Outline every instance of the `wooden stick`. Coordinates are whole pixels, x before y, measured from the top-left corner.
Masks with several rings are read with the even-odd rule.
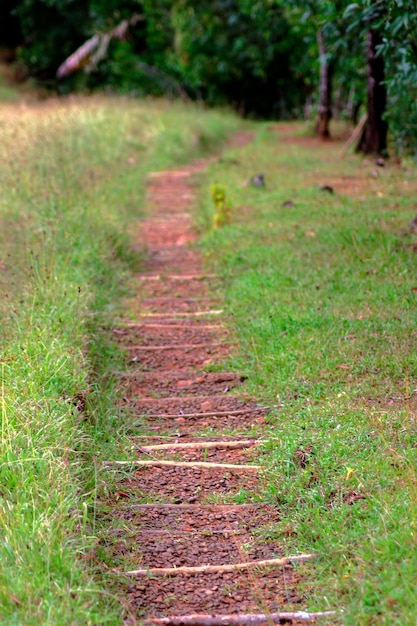
[[[201,449],[224,448],[234,449],[245,448],[259,445],[260,442],[256,440],[242,440],[240,441],[220,441],[216,442],[212,441],[202,442],[172,443],[147,446],[140,446],[139,451],[149,452],[153,451],[174,449],[172,450],[193,449]]]
[[[156,244],[148,244],[147,249],[148,255],[153,255],[155,261],[155,257],[159,257],[159,265],[163,265],[165,268],[170,262],[174,262],[178,263],[178,272],[181,273],[181,266],[187,264],[196,266],[196,255],[194,252],[186,250],[184,246],[182,247],[176,245]]]
[[[214,347],[229,345],[231,344],[223,342],[212,342],[210,343],[184,344],[177,344],[155,345],[148,346],[140,345],[132,345],[124,346],[124,349],[131,351],[132,350],[155,351],[159,351],[175,349],[192,349]]]
[[[170,211],[165,212],[157,210],[157,206],[152,208],[155,210],[140,218],[141,230],[140,228],[141,239],[146,245],[146,237],[147,231],[146,227],[149,225],[160,224],[163,231],[167,230],[170,234],[172,231],[172,225],[178,229],[179,233],[172,233],[181,237],[185,234],[190,234],[195,236],[195,232],[192,224],[184,224],[181,218],[191,218],[192,216],[185,202],[178,212]],[[181,239],[179,245],[183,245]],[[151,232],[153,235],[153,228]]]
[[[195,256],[194,252],[186,247],[183,242],[179,244],[175,242],[170,243],[153,241],[147,245],[147,249],[153,251],[163,251],[187,253],[189,257],[190,256]],[[172,233],[172,225],[164,229],[158,229],[164,233],[167,231]],[[189,231],[187,234],[188,236],[193,235]]]
[[[125,505],[119,505],[121,509],[135,510],[158,509],[160,508],[165,509],[169,508],[180,511],[185,511],[189,510],[197,512],[200,510],[204,512],[204,514],[209,511],[238,511],[242,509],[254,508],[263,509],[266,507],[270,509],[271,505],[266,504],[262,502],[257,503],[229,504],[184,504],[162,503],[156,503],[134,504],[130,503]]]
[[[148,415],[148,417],[159,419],[174,419],[182,417],[187,418],[197,418],[229,416],[240,415],[248,413],[278,408],[278,405],[272,405],[274,406],[254,407],[230,411],[218,411],[199,413],[192,413],[170,414],[160,414]]]
[[[191,214],[183,212],[184,213],[178,213],[166,215],[159,217],[157,213],[156,216],[148,216],[141,220],[142,231],[143,229],[143,225],[150,223],[155,223],[153,222],[164,224],[170,221],[175,221],[173,222],[179,221],[177,217],[191,217]],[[179,224],[182,226],[182,223]]]
[[[181,435],[135,435],[130,437],[130,439],[141,439],[139,440],[146,439],[155,440],[155,439],[159,440],[160,439],[171,439],[169,440],[175,439],[179,439],[177,438]]]
[[[218,324],[201,324],[193,325],[177,324],[146,322],[134,323],[136,322],[119,323],[118,326],[133,328],[151,328],[170,329],[201,330],[199,329],[222,330],[226,333],[226,330],[222,325]]]
[[[203,297],[205,296],[199,297],[191,297],[169,296],[155,296],[153,297],[146,297],[141,299],[141,303],[142,302],[167,301],[195,302],[204,301],[208,300],[213,301],[213,300],[218,301],[222,299],[218,297],[215,298],[211,296]]]
[[[219,315],[225,312],[221,309],[216,310],[212,310],[191,312],[181,312],[159,313],[140,313],[140,317],[155,317],[163,318],[186,317],[198,317],[208,315]]]
[[[313,621],[317,619],[329,617],[337,615],[336,611],[313,612],[297,611],[295,612],[272,612],[252,614],[233,614],[229,615],[225,614],[220,615],[204,614],[194,614],[161,618],[149,618],[142,621],[146,625],[189,626],[255,626],[259,624],[270,623],[278,624],[289,621]]]
[[[156,371],[124,371],[112,370],[112,373],[122,376],[131,377],[139,377],[158,378],[163,377],[165,380],[167,371],[172,375],[174,375],[173,381],[177,380],[176,376],[179,374],[178,380],[183,379],[193,379],[203,377],[207,377],[207,380],[210,381],[209,375],[220,378],[227,376],[227,378],[222,378],[221,382],[238,382],[241,378],[239,374],[232,372],[222,371],[224,372],[216,372],[208,373],[202,370],[178,370]]]
[[[140,440],[147,439],[154,440],[165,439],[174,440],[183,439],[188,437],[202,443],[207,440],[214,435],[199,436],[195,436],[192,434],[188,434],[179,433],[171,435],[131,435],[128,439],[135,440]],[[217,439],[219,443],[228,441],[232,442],[236,441],[240,441],[240,437],[236,436],[227,435],[227,441],[225,438],[221,439]],[[268,439],[258,439],[257,442],[262,443],[268,443],[272,440]],[[223,437],[220,434],[219,437]]]
[[[217,565],[207,565],[191,567],[187,566],[180,567],[154,568],[144,568],[128,571],[124,573],[129,576],[166,575],[172,574],[177,575],[185,574],[192,575],[197,575],[201,573],[207,574],[208,573],[235,572],[237,570],[243,570],[252,569],[258,567],[277,567],[294,562],[300,562],[310,560],[318,556],[315,554],[302,554],[300,555],[270,559],[237,563],[233,564]]]
[[[355,141],[361,133],[366,123],[368,118],[368,114],[366,112],[361,118],[359,122],[351,135],[344,145],[339,155],[341,158],[345,156],[349,148]]]
[[[222,469],[229,469],[247,471],[256,471],[265,470],[266,466],[254,465],[242,465],[223,463],[197,462],[189,462],[158,460],[133,460],[129,461],[108,461],[104,462],[105,467],[120,466],[142,466],[147,467],[151,466],[172,467],[195,468]]]
[[[219,277],[217,274],[203,273],[200,274],[168,274],[164,275],[158,274],[139,275],[139,280],[200,280],[207,278]]]
[[[196,529],[184,531],[167,529],[157,530],[147,528],[143,529],[142,528],[137,531],[139,535],[164,536],[168,535],[171,536],[180,536],[201,535],[201,530]],[[235,529],[224,529],[220,530],[214,529],[208,529],[203,531],[205,537],[213,535],[226,535],[230,536],[241,535],[247,534],[247,531],[243,530]]]
[[[174,178],[179,178],[188,177],[193,174],[193,170],[186,170],[158,171],[154,172],[150,172],[147,174],[147,178],[157,178],[161,177]]]

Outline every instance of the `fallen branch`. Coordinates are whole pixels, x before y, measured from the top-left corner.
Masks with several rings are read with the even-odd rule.
[[[168,536],[172,537],[179,536],[184,536],[189,537],[193,535],[197,535],[201,537],[201,530],[189,530],[185,531],[166,529],[161,530],[147,529],[149,528],[143,529],[142,528],[137,531],[138,535],[163,536]],[[228,536],[232,535],[233,536],[243,535],[247,534],[245,530],[229,529],[224,529],[220,530],[214,529],[204,530],[204,536],[207,537],[214,535]]]
[[[202,280],[206,278],[211,278],[218,277],[218,275],[209,273],[205,274],[169,274],[165,275],[155,274],[143,274],[138,277],[141,280]]]
[[[115,28],[108,32],[103,34],[96,34],[85,42],[60,65],[56,73],[56,77],[60,79],[86,66],[91,71],[106,55],[110,41],[114,38],[121,40],[125,39],[130,27],[135,26],[137,22],[146,20],[144,15],[133,14],[130,18],[119,23]]]
[[[218,411],[199,413],[192,413],[170,414],[158,414],[146,416],[159,419],[174,419],[182,417],[187,418],[197,418],[229,416],[240,415],[248,413],[262,411],[271,409],[278,408],[278,405],[271,405],[273,406],[253,407],[229,411]]]
[[[207,301],[207,300],[211,301],[215,300],[218,301],[222,298],[215,298],[211,296],[205,297],[190,297],[168,296],[154,296],[156,297],[151,297],[141,298],[141,302],[169,301],[193,302],[202,301]]]
[[[223,342],[210,342],[212,343],[189,344],[174,344],[143,346],[145,345],[137,345],[125,346],[125,349],[130,351],[134,350],[153,351],[159,351],[177,349],[196,349],[203,348],[224,346],[226,344]],[[228,343],[227,345],[232,345]]]
[[[368,114],[366,112],[362,117],[349,138],[344,145],[339,155],[342,159],[346,154],[350,147],[359,137],[366,123],[368,118]]]
[[[230,441],[224,442],[220,441],[216,442],[212,441],[205,442],[183,443],[172,443],[144,446],[140,446],[139,451],[148,452],[161,450],[178,449],[199,449],[222,448],[236,449],[249,447],[259,445],[259,441],[255,440],[243,440],[239,441]]]
[[[150,172],[147,174],[147,178],[151,178],[168,177],[178,178],[187,177],[191,175],[192,173],[188,168],[187,170],[183,170],[161,171]]]
[[[191,379],[197,384],[204,382],[213,382],[217,383],[230,382],[241,382],[247,378],[238,375],[232,372],[215,372],[209,373],[192,370],[185,371],[183,370],[168,370],[170,374],[169,380],[174,381],[184,379]],[[166,380],[166,371],[144,371],[140,370],[132,371],[126,371],[112,370],[112,373],[119,376],[129,378],[163,378]]]
[[[204,325],[202,324],[194,325],[174,324],[147,322],[136,323],[134,322],[127,322],[118,324],[119,326],[132,328],[152,328],[169,329],[204,330],[208,329],[213,330],[221,330],[226,331],[222,325],[218,324],[208,324]]]
[[[163,230],[171,230],[173,228],[166,223],[174,222],[174,225],[178,225],[179,217],[191,217],[191,214],[188,212],[176,213],[176,212],[169,215],[161,215],[161,212],[154,215],[149,216],[141,220],[142,232],[144,231],[149,224],[154,224],[156,223],[167,227]],[[156,192],[160,194],[161,190],[156,185]],[[181,234],[183,234],[182,221],[181,224]],[[161,172],[161,174],[166,174],[166,172]],[[152,177],[151,175],[147,175],[147,177]],[[172,245],[178,245],[177,243]]]
[[[131,439],[141,439],[139,440],[146,439],[155,440],[166,439],[175,440],[179,438],[179,437],[183,437],[185,435],[134,435],[129,438]]]
[[[141,317],[154,317],[162,318],[185,317],[196,317],[208,315],[219,315],[225,312],[221,309],[216,310],[212,310],[191,312],[181,312],[159,313],[140,313]]]
[[[199,510],[206,512],[209,511],[238,511],[242,509],[249,509],[247,508],[258,509],[271,508],[271,506],[262,502],[258,502],[256,503],[228,504],[187,504],[159,503],[134,504],[130,503],[126,505],[127,510],[132,510],[159,509],[159,508],[166,509],[168,508],[181,511],[186,510],[198,511]],[[120,509],[124,509],[124,505],[120,505]]]
[[[187,230],[187,228],[184,229],[184,221],[191,219],[191,213],[188,211],[176,212],[176,211],[169,213],[164,213],[162,218],[155,217],[147,218],[145,222],[142,222],[143,228],[142,232],[146,232],[146,226],[158,220],[160,224],[165,224],[168,222],[173,222],[175,227],[182,223],[181,234],[183,235]],[[146,248],[150,251],[154,249],[158,249],[161,245],[166,247],[175,248],[181,247],[176,243],[160,244],[156,243],[147,244]],[[164,197],[172,201],[172,192],[162,193],[157,187],[156,192],[149,194],[152,196],[158,195],[159,200]],[[172,232],[172,227],[168,226],[160,230]],[[184,194],[179,194],[179,197],[184,197]]]
[[[191,566],[159,568],[143,568],[126,572],[124,573],[128,576],[168,575],[172,574],[177,575],[185,574],[188,575],[197,575],[201,573],[205,574],[210,573],[235,572],[237,570],[242,570],[253,569],[259,567],[277,567],[294,562],[300,562],[310,560],[318,556],[315,554],[303,554],[275,559],[269,559],[221,565],[208,565],[189,567]]]
[[[281,623],[285,621],[313,621],[317,619],[329,617],[337,615],[336,611],[313,612],[297,611],[295,612],[283,612],[248,614],[217,615],[203,614],[194,614],[161,618],[150,618],[143,621],[144,625],[191,626],[250,626],[267,623]]]
[[[176,441],[185,439],[189,438],[194,440],[194,442],[199,442],[203,443],[209,440],[209,435],[205,436],[196,436],[192,434],[184,433],[178,433],[171,435],[131,435],[129,439],[140,441],[146,439],[154,440],[165,439]],[[228,441],[232,442],[235,441],[240,441],[240,437],[238,435],[234,436],[230,435],[224,435],[223,438],[219,438],[218,440],[213,439],[213,441],[223,442]],[[256,442],[260,444],[261,443],[268,443],[272,440],[268,439],[257,439]],[[220,434],[219,437],[223,437]]]
[[[107,461],[103,464],[108,467],[115,466],[162,466],[192,468],[226,469],[249,471],[258,471],[267,469],[263,466],[255,465],[243,465],[223,463],[197,462],[190,462],[158,460],[134,460],[130,461]]]

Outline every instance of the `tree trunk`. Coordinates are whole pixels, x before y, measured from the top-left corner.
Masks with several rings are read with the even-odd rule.
[[[376,47],[383,42],[380,33],[373,30],[369,30],[367,36],[367,63],[368,67],[367,88],[367,97],[368,119],[364,132],[357,146],[357,150],[367,154],[372,154],[386,156],[387,150],[387,135],[388,127],[387,123],[383,118],[386,108],[387,99],[386,88],[384,83],[385,77],[384,60],[381,55],[377,56]]]
[[[321,30],[318,30],[317,34],[317,38],[320,60],[320,80],[319,103],[319,115],[317,125],[317,135],[323,139],[329,138],[330,136],[329,126],[332,115],[332,92],[333,62],[329,60],[326,52],[326,48]]]

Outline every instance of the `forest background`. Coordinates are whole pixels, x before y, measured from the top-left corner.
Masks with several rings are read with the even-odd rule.
[[[174,96],[218,106],[231,106],[247,117],[270,119],[310,117],[317,120],[316,130],[323,137],[329,136],[331,118],[345,118],[357,123],[360,115],[367,111],[368,119],[360,144],[361,151],[387,155],[387,128],[392,151],[414,153],[417,147],[417,16],[416,0],[367,0],[357,3],[321,0],[201,0],[197,3],[188,0],[3,0],[0,6],[0,44],[4,59],[12,64],[14,74],[23,81],[30,77],[46,88],[62,94],[101,90],[138,96]],[[57,70],[85,41],[89,42],[76,57],[70,69],[57,78]],[[130,20],[126,28],[117,29],[125,20]]]

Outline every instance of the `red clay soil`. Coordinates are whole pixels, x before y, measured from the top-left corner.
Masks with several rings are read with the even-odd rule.
[[[216,372],[208,373],[204,372],[188,371],[183,372],[173,371],[168,374],[164,373],[154,372],[147,373],[139,371],[124,379],[123,384],[127,390],[133,397],[140,398],[153,397],[154,392],[159,398],[166,397],[177,397],[197,395],[216,395],[226,393],[233,389],[237,388],[243,383],[244,379],[232,372]]]
[[[268,409],[244,396],[244,380],[233,372],[205,372],[207,366],[219,365],[233,348],[222,322],[221,303],[211,294],[218,278],[206,275],[199,254],[192,246],[194,238],[190,209],[194,200],[192,177],[207,165],[201,161],[175,171],[155,173],[149,179],[147,204],[150,214],[142,223],[140,236],[147,255],[142,274],[138,276],[137,316],[122,323],[114,331],[114,337],[125,350],[128,370],[121,378],[124,401],[134,415],[131,426],[131,466],[109,466],[109,471],[120,472],[120,480],[107,501],[109,530],[102,544],[120,580],[118,592],[125,610],[125,624],[151,624],[152,620],[199,613],[237,616],[256,613],[296,612],[307,608],[309,583],[302,580],[296,560],[274,565],[245,565],[249,563],[285,557],[285,550],[270,536],[279,518],[279,510],[262,502],[263,471],[252,466],[259,465],[257,439],[262,437],[262,426],[268,418]],[[212,442],[235,442],[240,439],[247,441],[241,448],[212,447],[147,449],[149,445]],[[245,568],[228,571],[182,571],[181,567],[232,566],[243,562]],[[148,568],[176,568],[175,573],[153,572],[147,575],[131,573]],[[298,619],[265,617],[264,623],[306,623]],[[235,145],[244,145],[252,136],[237,135]],[[162,461],[194,463],[198,465],[157,465]],[[232,463],[236,468],[221,467]]]

